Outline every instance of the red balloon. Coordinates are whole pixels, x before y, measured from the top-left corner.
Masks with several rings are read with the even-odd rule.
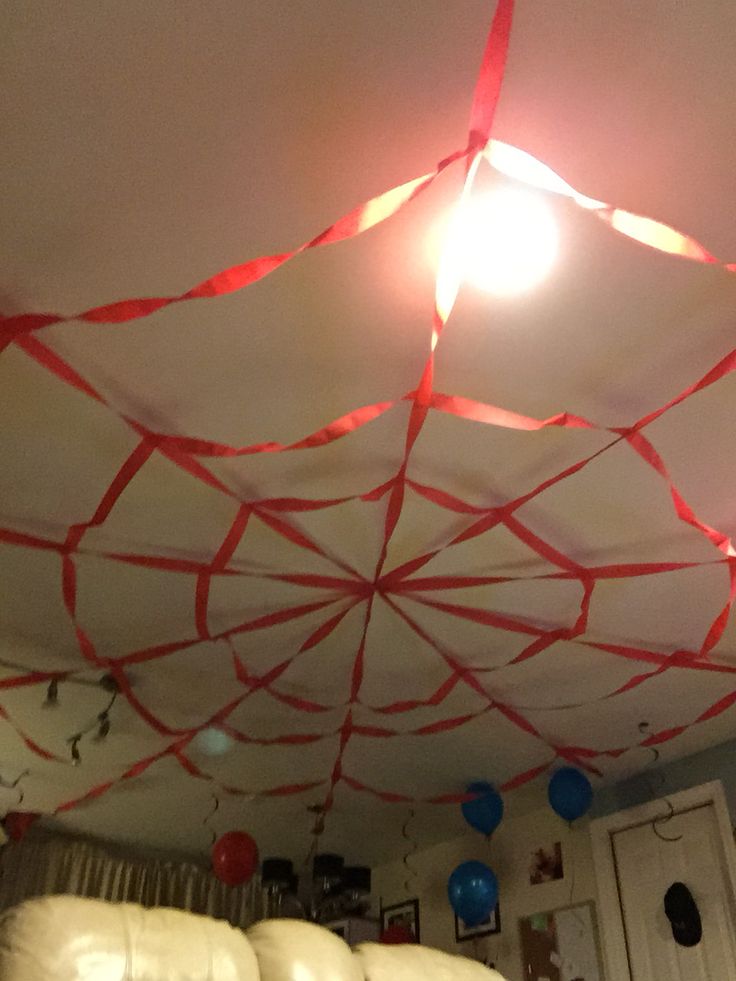
[[[408,926],[401,924],[395,924],[386,928],[380,935],[379,942],[385,944],[415,944],[417,941],[412,931]]]
[[[245,832],[237,831],[232,831],[223,835],[215,842],[212,852],[212,865],[214,874],[224,883],[230,886],[235,886],[247,883],[252,877],[258,866],[259,861],[258,848],[253,838]]]
[[[9,838],[16,842],[22,841],[30,828],[41,816],[38,812],[8,812],[3,821],[3,826]]]

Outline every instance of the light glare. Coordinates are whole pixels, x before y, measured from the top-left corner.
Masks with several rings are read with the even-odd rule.
[[[471,195],[459,205],[450,222],[442,263],[450,277],[468,282],[480,290],[498,295],[514,295],[534,287],[547,275],[557,255],[559,240],[557,226],[550,208],[540,195],[525,189],[500,187],[485,193]]]

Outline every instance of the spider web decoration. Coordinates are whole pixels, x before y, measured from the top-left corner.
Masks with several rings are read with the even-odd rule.
[[[359,407],[290,444],[267,441],[241,446],[155,431],[119,411],[67,360],[41,341],[39,331],[54,324],[120,324],[145,317],[171,304],[218,297],[251,286],[307,250],[347,240],[389,219],[429,188],[442,171],[465,163],[468,193],[480,163],[567,198],[617,232],[678,259],[714,265],[736,273],[736,264],[723,264],[691,238],[663,224],[583,196],[530,155],[490,138],[510,37],[513,0],[499,0],[473,99],[468,146],[444,158],[433,170],[367,201],[294,250],[251,260],[214,275],[181,295],[123,300],[68,316],[47,313],[14,315],[0,320],[0,350],[12,345],[64,383],[117,416],[135,436],[135,446],[114,475],[89,519],[70,526],[63,538],[45,537],[9,527],[0,528],[0,544],[53,553],[59,561],[59,589],[86,667],[79,670],[34,670],[0,680],[2,691],[40,685],[94,669],[111,674],[132,711],[165,744],[72,799],[61,799],[54,813],[68,812],[112,791],[167,759],[225,796],[277,797],[319,792],[323,817],[329,817],[339,785],[390,803],[456,804],[467,798],[459,785],[425,797],[376,785],[348,766],[349,748],[356,739],[387,745],[398,736],[439,737],[493,713],[533,750],[535,764],[505,776],[500,790],[519,788],[563,761],[599,776],[601,761],[674,740],[690,729],[719,716],[736,703],[736,685],[694,716],[631,743],[614,740],[605,748],[568,743],[532,717],[539,706],[519,704],[493,691],[506,669],[545,656],[558,643],[572,645],[582,658],[606,654],[630,665],[634,674],[596,698],[555,707],[561,711],[607,702],[672,671],[692,678],[735,674],[736,668],[712,655],[726,627],[736,594],[736,552],[728,535],[699,518],[676,485],[664,460],[646,434],[647,427],[677,406],[726,377],[736,368],[736,349],[667,402],[630,424],[610,428],[563,410],[543,420],[434,388],[436,349],[460,284],[440,281],[426,361],[416,387],[402,396]],[[575,477],[618,446],[634,453],[665,487],[677,519],[702,536],[714,551],[710,560],[583,564],[535,531],[519,513],[523,506]],[[501,505],[481,506],[412,476],[412,453],[430,415],[453,417],[465,423],[533,433],[550,428],[597,431],[607,438],[603,446]],[[245,500],[211,469],[215,461],[266,454],[315,452],[354,433],[405,405],[409,411],[399,466],[390,479],[359,494],[330,498],[275,497]],[[87,533],[104,525],[132,482],[157,455],[232,503],[234,518],[208,561],[93,547]],[[589,616],[599,582],[666,576],[702,566],[724,568],[726,585],[721,606],[697,649],[662,651],[588,638]],[[115,658],[100,652],[80,612],[79,556],[189,578],[195,627],[191,636],[138,648]],[[130,680],[157,662],[171,663],[203,643],[226,647],[232,673],[232,696],[205,720],[189,728],[169,725],[152,710]],[[238,743],[255,746],[304,746],[334,739],[337,748],[330,768],[318,779],[257,789],[223,782],[191,759],[190,746],[200,733],[216,726]],[[364,684],[371,630],[379,608],[393,615],[430,652],[441,680],[427,695],[405,690],[391,703],[375,704],[365,695]],[[364,575],[305,531],[299,517],[349,504],[383,510],[380,547],[373,575]],[[456,600],[475,588],[531,580],[572,583],[578,590],[576,615],[567,623],[543,627],[534,619]],[[500,528],[554,570],[533,576],[422,574],[437,557]],[[347,668],[347,699],[334,703],[296,695],[282,681],[289,669],[342,627],[358,619],[358,638]],[[234,577],[307,590],[311,599],[281,606],[219,630],[213,626],[210,595],[218,582]],[[409,494],[444,517],[448,531],[443,543],[391,567],[388,553]],[[235,554],[256,526],[319,560],[320,572],[245,572]],[[340,714],[339,724],[320,731],[301,727],[266,737],[245,732],[231,722],[239,708],[253,698],[267,698],[301,717]],[[433,626],[442,620],[452,631],[466,625],[510,637],[514,653],[503,662],[471,666]],[[310,627],[299,644],[265,670],[256,669],[237,647],[238,639],[302,621]],[[0,704],[0,716],[13,727],[29,751],[46,761],[66,765],[70,762],[45,748]],[[389,721],[422,709],[439,710],[440,716],[421,726],[400,729]],[[461,689],[472,694],[473,710],[455,714],[442,708]]]

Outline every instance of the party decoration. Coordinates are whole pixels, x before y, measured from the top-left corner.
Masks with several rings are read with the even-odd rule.
[[[97,683],[110,697],[105,707],[86,725],[67,739],[67,743],[70,747],[71,765],[80,766],[82,762],[80,744],[84,737],[95,731],[94,741],[99,743],[104,741],[110,733],[111,727],[110,713],[119,694],[119,687],[114,677],[107,673]],[[54,678],[50,685],[44,707],[54,707],[58,702],[58,691],[57,682]],[[68,680],[75,681],[76,679],[72,677]]]
[[[220,801],[217,795],[213,793],[212,798],[212,805],[210,811],[207,813],[202,822],[203,826],[209,830],[211,847],[213,847],[217,841],[217,833],[215,829],[211,824],[220,807]]]
[[[566,767],[557,771],[550,780],[548,790],[548,799],[553,810],[566,821],[572,822],[583,816],[590,809],[593,798],[593,789],[585,774],[571,767]]]
[[[418,841],[409,832],[409,827],[413,821],[416,813],[412,807],[402,827],[402,837],[406,840],[408,847],[404,854],[402,859],[405,870],[404,888],[407,893],[411,893],[411,879],[417,879],[417,872],[411,860],[418,850]]]
[[[223,755],[233,748],[233,740],[227,733],[220,729],[215,727],[208,727],[198,733],[192,743],[193,747],[206,756],[214,757]]]
[[[469,927],[476,926],[488,917],[498,902],[498,883],[494,872],[486,865],[479,861],[466,861],[458,866],[451,874],[448,881],[448,895],[451,906],[458,917]]]
[[[19,794],[17,804],[20,805],[24,798],[24,791],[21,784],[25,777],[30,775],[30,769],[25,769],[18,774],[13,780],[6,779],[4,776],[0,775],[0,788],[11,789],[17,789]]]
[[[43,708],[54,708],[58,706],[59,698],[59,692],[58,688],[59,682],[57,678],[52,678],[48,685],[46,698],[43,704]]]
[[[15,842],[19,842],[23,840],[30,829],[42,815],[36,812],[22,812],[10,811],[4,818],[2,823],[8,838]]]
[[[504,813],[504,804],[501,795],[494,789],[492,785],[485,782],[476,782],[468,785],[467,792],[474,795],[473,799],[462,802],[461,809],[464,818],[471,827],[489,837],[500,823]]]
[[[413,944],[417,942],[412,932],[408,926],[401,924],[394,924],[382,931],[379,938],[379,942],[386,945]]]
[[[352,738],[389,740],[410,735],[425,738],[462,727],[485,713],[495,713],[539,751],[533,765],[508,777],[499,789],[505,793],[546,773],[561,759],[573,765],[577,790],[558,772],[549,801],[569,821],[587,811],[584,769],[592,773],[600,763],[643,747],[654,749],[736,705],[736,688],[680,723],[601,747],[572,746],[532,722],[533,713],[487,693],[484,675],[455,659],[414,614],[419,610],[525,639],[509,665],[539,657],[561,640],[585,654],[606,654],[632,663],[631,677],[597,699],[604,703],[666,672],[687,672],[692,679],[736,672],[736,667],[713,656],[736,599],[736,547],[725,532],[701,520],[682,495],[645,429],[672,409],[727,377],[736,367],[736,349],[678,393],[637,420],[626,418],[619,427],[605,426],[564,410],[541,419],[434,389],[435,351],[456,299],[463,271],[445,262],[438,281],[424,364],[416,385],[406,392],[385,392],[383,400],[354,408],[289,444],[267,440],[241,445],[149,429],[145,420],[121,413],[70,360],[45,343],[40,332],[49,325],[115,325],[145,317],[170,305],[213,298],[249,287],[307,250],[353,238],[404,209],[450,167],[467,168],[462,202],[467,204],[479,166],[488,166],[517,180],[563,196],[617,233],[662,252],[736,272],[736,264],[724,264],[691,238],[663,224],[580,194],[547,166],[521,150],[491,138],[509,43],[514,0],[499,0],[474,93],[467,142],[427,172],[363,203],[297,248],[249,260],[209,277],[180,295],[125,299],[72,314],[26,313],[0,318],[0,353],[9,345],[123,425],[135,442],[86,517],[53,537],[0,526],[0,544],[50,553],[60,572],[57,587],[86,672],[106,670],[110,688],[157,738],[155,750],[55,808],[61,814],[99,798],[164,760],[227,794],[256,797],[251,789],[221,784],[190,758],[198,734],[209,728],[243,744],[295,746],[339,738],[336,753],[320,779],[258,788],[257,796],[276,797],[319,791],[321,800],[314,834],[322,834],[339,785],[393,803],[412,804],[409,790],[374,787],[347,770]],[[715,549],[714,562],[641,562],[583,566],[527,526],[524,506],[577,474],[614,447],[633,455],[659,479],[677,518]],[[549,427],[595,430],[605,444],[499,507],[479,505],[413,479],[412,452],[430,414],[448,415],[460,421],[535,434]],[[314,453],[338,440],[347,439],[387,413],[406,408],[408,417],[395,470],[382,483],[343,497],[242,499],[207,464],[252,455],[295,452]],[[705,565],[719,565],[728,581],[720,608],[695,651],[662,651],[585,637],[589,612],[598,582],[668,574]],[[152,459],[163,460],[224,498],[234,517],[221,539],[194,559],[173,548],[135,552],[105,550],[89,531],[99,531],[130,485]],[[95,643],[79,613],[79,557],[192,578],[192,632],[109,657]],[[543,628],[536,621],[442,599],[442,591],[508,581],[514,577],[423,575],[421,571],[443,552],[487,533],[499,527],[554,567],[543,579],[572,581],[580,591],[580,607],[571,621]],[[251,522],[329,565],[332,575],[287,570],[269,572],[270,579],[310,589],[310,598],[215,630],[210,618],[210,590],[217,577],[244,574],[233,558]],[[190,730],[175,729],[149,708],[134,690],[131,678],[138,665],[184,653],[203,641],[231,649],[233,695],[208,720]],[[362,684],[374,598],[380,593],[381,601],[436,654],[446,673],[434,691],[384,704],[367,706]],[[295,660],[327,639],[353,611],[359,609],[363,627],[349,667],[348,704],[329,705],[297,694],[279,680]],[[382,525],[378,563],[366,576],[328,552],[299,525],[299,516],[350,502],[381,506]],[[443,543],[392,568],[387,556],[408,495],[416,495],[463,526]],[[233,728],[229,718],[253,694],[314,716],[341,709],[339,725],[305,726],[265,737]],[[300,646],[260,675],[241,659],[233,643],[242,635],[293,623],[318,615]],[[214,843],[213,864],[222,881],[247,881],[257,863],[257,850],[250,836],[233,831]],[[463,920],[472,921],[497,888],[490,868],[467,862],[486,871],[450,877]],[[393,715],[441,706],[455,688],[467,687],[481,707],[462,715],[444,715],[414,727],[384,725]],[[49,708],[58,703],[58,687],[83,673],[20,669],[0,681],[0,689],[44,684]],[[466,821],[486,833],[496,815],[477,795],[452,792],[423,798],[428,804],[463,804]],[[69,763],[41,745],[0,704],[0,718],[13,729],[27,750],[47,762]],[[71,761],[81,763],[80,743],[89,731],[107,737],[113,700],[91,725],[69,737]]]
[[[257,845],[250,835],[241,831],[232,831],[224,834],[216,840],[212,850],[212,866],[214,874],[224,883],[230,886],[236,886],[249,882],[257,868],[259,859]]]

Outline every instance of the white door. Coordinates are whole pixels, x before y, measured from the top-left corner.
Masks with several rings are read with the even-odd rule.
[[[670,838],[681,836],[678,841],[662,841],[650,822],[612,832],[610,836],[623,921],[631,981],[736,981],[736,945],[734,937],[734,905],[723,842],[713,803],[686,810],[657,825],[661,834]],[[676,944],[664,909],[664,894],[674,881],[682,881],[691,891],[700,912],[703,932],[702,940],[696,947],[688,948]]]

